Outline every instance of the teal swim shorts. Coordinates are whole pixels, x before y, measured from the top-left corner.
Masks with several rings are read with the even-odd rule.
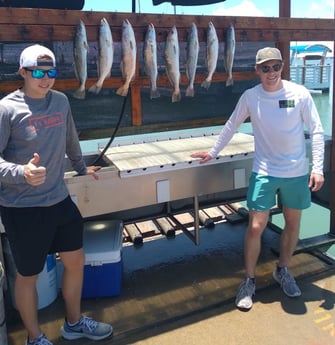
[[[302,210],[311,206],[311,193],[308,186],[309,180],[309,175],[290,178],[281,178],[256,174],[257,173],[252,173],[249,180],[249,184],[247,196],[247,205],[250,210],[263,211],[268,210],[272,207],[277,204],[277,195],[282,205],[289,208]]]

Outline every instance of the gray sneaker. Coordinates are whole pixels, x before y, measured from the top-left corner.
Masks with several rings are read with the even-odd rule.
[[[81,316],[80,320],[75,325],[71,326],[65,320],[64,324],[61,328],[61,332],[63,337],[68,340],[72,340],[82,338],[87,338],[93,340],[100,340],[108,337],[112,334],[113,330],[112,326],[109,324],[98,322],[86,316]]]
[[[277,268],[273,273],[273,277],[280,285],[285,294],[290,297],[297,297],[301,296],[301,291],[296,283],[295,279],[294,278],[289,272],[287,267],[282,267],[279,272],[278,272]]]
[[[52,343],[48,340],[44,334],[42,334],[37,338],[29,341],[27,338],[25,345],[53,345],[53,343]]]
[[[247,277],[240,285],[238,291],[235,302],[236,306],[240,309],[244,309],[247,310],[251,309],[253,304],[252,297],[255,293],[255,284],[251,278]]]

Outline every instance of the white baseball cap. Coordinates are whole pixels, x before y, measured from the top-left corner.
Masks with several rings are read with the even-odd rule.
[[[25,48],[21,53],[20,58],[19,64],[20,62],[20,68],[26,67],[43,66],[49,66],[56,67],[56,62],[55,57],[52,51],[49,49],[41,45],[37,44]],[[45,56],[48,56],[52,61],[49,62],[45,61],[38,61],[39,59],[40,58]]]
[[[276,48],[270,47],[266,47],[259,50],[258,51],[256,57],[256,65],[261,64],[267,61],[274,60],[278,60],[282,61],[282,57],[280,51]]]

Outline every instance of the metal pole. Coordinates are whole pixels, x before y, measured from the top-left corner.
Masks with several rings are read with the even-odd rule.
[[[335,106],[334,108],[335,101],[334,103],[335,97],[335,89],[334,84],[335,76],[334,59],[333,61],[333,66],[332,95],[332,133],[331,149],[330,172],[330,206],[329,204],[330,212],[330,228],[329,230],[331,234],[335,235],[335,147],[334,143],[335,133],[335,125],[334,127],[335,119]],[[335,43],[333,40],[333,52],[335,48]],[[335,5],[335,0],[334,3]]]
[[[194,226],[195,240],[195,244],[198,245],[200,244],[200,235],[199,218],[199,206],[198,195],[195,195],[194,198]]]

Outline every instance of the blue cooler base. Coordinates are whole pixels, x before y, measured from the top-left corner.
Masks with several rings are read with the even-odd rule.
[[[84,270],[84,280],[82,294],[82,298],[105,297],[112,296],[116,296],[120,294],[121,290],[121,282],[122,266],[121,262],[105,264],[98,266],[85,265]]]
[[[89,221],[84,223],[83,246],[85,253],[84,280],[83,281],[82,298],[110,297],[119,295],[121,290],[122,260],[121,250],[122,248],[122,235],[123,225],[122,221],[115,220],[109,221]]]

